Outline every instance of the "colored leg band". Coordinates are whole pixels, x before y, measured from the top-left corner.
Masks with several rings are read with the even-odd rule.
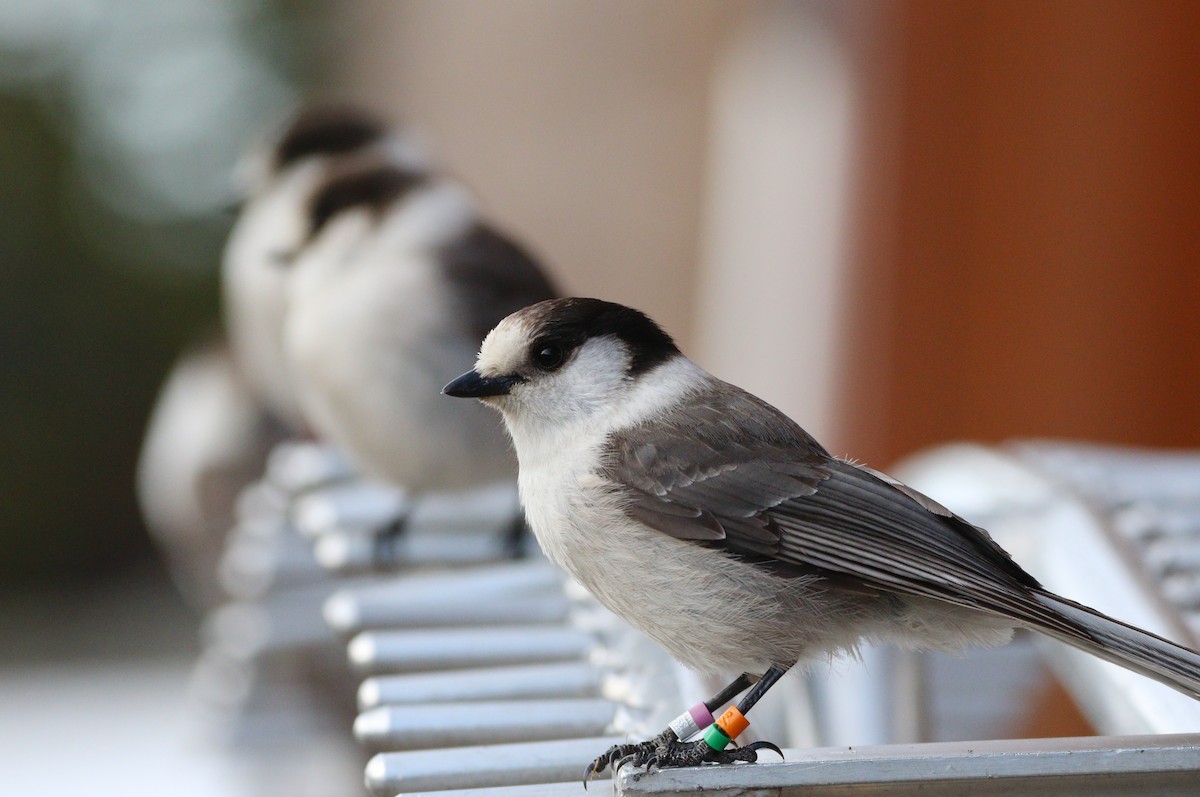
[[[716,722],[716,727],[718,727],[731,739],[735,739],[749,727],[749,722],[741,711],[735,706],[731,706],[726,711]]]
[[[680,740],[686,740],[713,724],[713,715],[703,703],[698,703],[671,722],[669,726]]]
[[[704,735],[704,741],[714,750],[719,752],[725,749],[732,741],[730,737],[715,724],[709,727]]]

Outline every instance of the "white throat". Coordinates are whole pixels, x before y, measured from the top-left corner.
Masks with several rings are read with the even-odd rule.
[[[679,355],[639,377],[599,411],[583,418],[557,418],[553,420],[523,412],[519,404],[501,408],[506,424],[513,441],[523,475],[526,470],[544,468],[550,463],[573,470],[581,468],[594,471],[600,448],[612,433],[654,419],[699,390],[714,378],[683,355]]]

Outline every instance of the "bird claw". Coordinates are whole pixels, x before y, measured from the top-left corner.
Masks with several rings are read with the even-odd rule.
[[[373,538],[371,564],[372,569],[379,571],[386,571],[395,569],[402,559],[401,545],[408,526],[409,516],[405,514],[392,520],[377,530]]]
[[[619,771],[620,767],[637,759],[644,748],[653,749],[658,740],[650,740],[645,742],[614,745],[588,765],[584,772],[583,783],[585,790],[589,782],[601,774],[611,766],[614,772]]]
[[[739,749],[754,752],[755,757],[752,763],[757,761],[757,751],[763,749],[770,750],[779,756],[781,760],[785,758],[782,750],[775,744],[769,741],[755,741]]]
[[[758,761],[758,751],[765,749],[773,751],[783,759],[783,753],[777,745],[768,741],[756,741],[745,746],[719,751],[715,750],[702,739],[691,742],[682,742],[661,737],[639,743],[615,745],[592,762],[584,771],[584,785],[610,767],[615,774],[626,765],[644,768],[648,771],[713,764],[754,763]]]

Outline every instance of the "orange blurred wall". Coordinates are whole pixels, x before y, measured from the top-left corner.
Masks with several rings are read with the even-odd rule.
[[[1160,446],[1200,446],[1200,45],[1200,2],[944,2],[883,3],[874,41],[858,50],[867,93],[864,154],[857,177],[851,305],[844,321],[851,354],[844,389],[846,451],[883,466],[904,454],[947,439],[998,440],[1012,436],[1042,435]]]

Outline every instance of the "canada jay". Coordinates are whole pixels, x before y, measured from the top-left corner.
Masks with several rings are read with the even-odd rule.
[[[868,468],[833,457],[800,427],[766,402],[703,371],[679,352],[672,339],[640,311],[593,299],[562,299],[539,303],[505,318],[484,340],[474,368],[443,388],[447,395],[479,398],[501,412],[518,456],[520,496],[540,546],[610,609],[655,640],[685,665],[703,672],[746,672],[704,706],[715,709],[749,687],[750,691],[697,741],[687,741],[712,719],[692,710],[651,741],[614,746],[586,768],[588,777],[625,762],[663,767],[754,760],[765,742],[725,750],[745,725],[744,714],[791,667],[854,649],[863,639],[938,650],[1004,643],[1017,626],[1043,633],[1200,698],[1200,655],[1046,591],[984,532],[913,489]]]
[[[457,182],[423,169],[409,168],[387,159],[368,155],[340,160],[315,187],[305,206],[304,242],[290,266],[283,342],[287,365],[303,412],[318,435],[339,446],[362,472],[417,493],[470,488],[516,478],[516,468],[498,418],[479,405],[446,403],[437,392],[473,356],[483,335],[506,315],[526,305],[556,295],[540,268],[522,248],[480,218],[470,194]]]
[[[238,366],[259,399],[294,430],[303,430],[305,425],[285,363],[282,341],[288,276],[286,266],[307,235],[306,214],[311,195],[335,162],[369,152],[401,164],[418,167],[424,158],[394,134],[378,118],[352,106],[324,105],[304,109],[270,141],[252,148],[239,165],[236,180],[241,201],[237,219],[226,244],[222,267],[222,295],[225,325]]]
[[[195,346],[180,357],[160,392],[141,451],[137,474],[138,496],[148,528],[164,548],[174,575],[187,596],[205,607],[226,597],[217,580],[217,567],[233,517],[234,505],[243,488],[262,475],[269,451],[276,444],[306,431],[283,361],[282,340],[285,282],[284,255],[296,245],[307,195],[331,162],[366,151],[385,152],[402,163],[418,159],[380,121],[353,107],[324,106],[305,109],[269,141],[252,148],[238,166],[239,213],[225,251],[222,267],[222,300],[229,343],[215,341]]]

